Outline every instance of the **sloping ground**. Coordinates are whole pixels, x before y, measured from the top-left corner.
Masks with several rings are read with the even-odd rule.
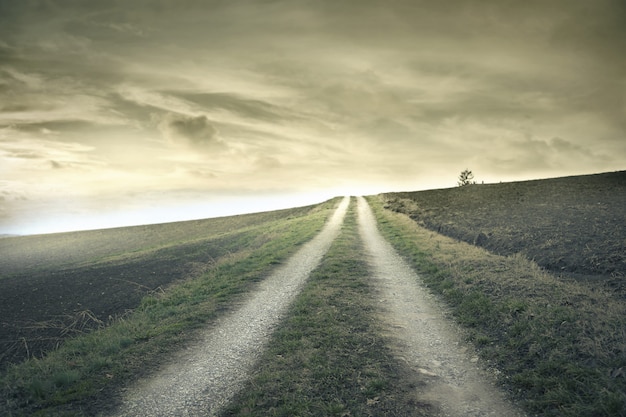
[[[448,237],[440,235],[420,226],[408,216],[385,209],[379,196],[368,198],[378,220],[381,232],[416,270],[425,284],[448,304],[457,322],[463,326],[465,337],[475,345],[479,355],[493,375],[520,399],[525,408],[531,415],[581,417],[626,416],[626,303],[615,291],[608,287],[563,278],[549,272],[520,255],[500,256],[479,247]]]
[[[359,198],[359,215],[360,231],[373,268],[373,279],[380,293],[380,302],[386,313],[381,317],[389,335],[395,343],[396,356],[402,358],[413,371],[423,375],[425,381],[419,392],[419,400],[435,403],[442,411],[442,416],[465,416],[484,417],[488,416],[509,417],[524,416],[523,412],[515,407],[495,385],[493,379],[477,365],[478,359],[470,356],[471,351],[461,336],[459,329],[446,315],[441,305],[424,286],[420,278],[411,267],[382,236],[377,228],[376,221],[366,200]]]
[[[447,189],[384,194],[385,207],[408,215],[420,225],[448,236],[481,246],[497,254],[508,255],[520,253],[552,272],[561,273],[580,278],[601,278],[609,285],[624,292],[624,277],[626,273],[626,226],[626,171],[530,181],[493,184],[479,184]]]
[[[234,240],[227,245],[237,251],[205,263],[193,262],[194,272],[189,276],[183,277],[160,291],[144,296],[138,306],[125,316],[115,319],[94,331],[80,329],[76,337],[65,338],[57,349],[49,350],[42,358],[33,358],[8,367],[0,373],[0,415],[50,416],[55,415],[95,415],[116,405],[115,398],[118,390],[154,373],[174,355],[197,342],[202,329],[212,325],[234,309],[265,281],[279,265],[317,235],[335,209],[338,198],[311,207],[298,216],[280,215],[272,220],[235,231],[231,234]],[[190,242],[192,246],[174,243],[168,250],[179,250],[178,257],[202,255],[204,245],[210,246],[211,238]],[[141,258],[145,255],[159,252],[150,250],[113,258],[113,262]],[[73,288],[69,282],[64,294],[72,294]],[[229,253],[228,248],[221,245],[219,249]],[[93,263],[94,268],[101,266],[105,263]],[[179,262],[179,258],[173,257],[170,262]]]
[[[0,239],[0,279],[13,275],[22,275],[43,269],[75,267],[113,257],[160,249],[220,235],[271,221],[304,215],[311,210],[311,206],[290,209],[199,220],[107,229],[25,236],[11,236]]]
[[[243,250],[252,250],[264,244],[270,237],[258,233],[258,228],[276,222],[287,223],[288,219],[301,218],[314,210],[312,206],[279,211],[195,221],[102,230],[7,238],[0,239],[0,359],[0,370],[12,363],[17,363],[29,357],[40,357],[46,352],[58,346],[66,338],[106,325],[108,321],[122,316],[139,305],[145,295],[161,291],[174,282],[193,277],[204,272],[220,259]]]
[[[307,243],[282,266],[265,279],[243,305],[204,331],[200,341],[177,356],[176,360],[152,378],[144,381],[129,391],[122,406],[114,415],[120,416],[184,415],[189,416],[213,416],[224,406],[244,382],[274,327],[282,318],[289,305],[298,294],[313,269],[317,266],[339,232],[349,203],[349,198],[345,198],[323,230],[312,240]]]
[[[290,307],[285,319],[278,324],[245,386],[219,415],[223,417],[244,416],[392,416],[432,417],[439,414],[434,406],[421,400],[418,389],[423,385],[420,376],[394,357],[387,344],[388,340],[382,336],[384,324],[379,319],[379,297],[373,285],[365,252],[357,228],[356,204],[352,203],[349,208],[341,231],[317,269],[313,271],[299,295]]]

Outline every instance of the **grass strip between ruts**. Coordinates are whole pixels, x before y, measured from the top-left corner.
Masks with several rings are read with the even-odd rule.
[[[175,285],[163,292],[144,298],[140,307],[106,327],[69,340],[42,359],[32,359],[10,368],[0,379],[0,416],[73,416],[94,415],[111,409],[117,403],[116,390],[144,376],[160,362],[194,337],[194,332],[233,306],[252,285],[267,276],[274,267],[286,259],[321,230],[326,220],[334,210],[338,200],[332,200],[314,208],[306,215],[262,224],[254,233],[261,242],[254,250],[247,250],[244,242],[240,245],[241,250],[214,265],[202,275]],[[246,240],[252,236],[247,232]]]
[[[534,263],[519,255],[505,257],[492,254],[483,249],[439,235],[421,227],[405,215],[386,210],[380,198],[372,195],[368,199],[384,236],[412,264],[428,287],[440,294],[451,307],[457,321],[465,327],[468,338],[479,350],[481,356],[500,380],[522,403],[531,414],[546,416],[613,416],[626,416],[626,303],[600,288],[563,281],[543,271]]]
[[[387,346],[375,319],[377,310],[375,297],[368,281],[369,272],[362,245],[358,237],[355,215],[355,204],[352,200],[342,231],[317,269],[313,271],[305,287],[290,309],[287,317],[274,333],[251,380],[225,411],[222,416],[307,416],[428,415],[428,405],[417,403],[415,393],[418,382],[395,360]]]

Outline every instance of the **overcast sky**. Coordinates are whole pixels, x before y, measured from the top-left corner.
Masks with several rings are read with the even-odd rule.
[[[300,205],[337,195],[452,187],[463,168],[471,169],[480,183],[626,170],[626,3],[622,0],[498,1],[338,0],[183,0],[29,1],[0,0],[0,233],[32,233],[195,218]]]

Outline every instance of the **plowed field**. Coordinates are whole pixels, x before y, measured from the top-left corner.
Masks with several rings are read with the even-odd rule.
[[[626,295],[626,171],[601,174],[496,184],[476,184],[447,189],[385,194],[386,208],[407,214],[414,220],[429,229],[457,239],[483,247],[495,253],[503,255],[522,254],[548,270],[561,276],[600,283]]]

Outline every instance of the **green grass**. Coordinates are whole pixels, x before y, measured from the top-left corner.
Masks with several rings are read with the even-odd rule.
[[[341,235],[334,243],[320,265],[312,274],[307,284],[291,308],[287,318],[274,334],[252,379],[228,408],[223,412],[223,416],[315,416],[428,415],[426,405],[416,403],[415,392],[418,382],[397,363],[387,347],[376,318],[378,311],[368,278],[369,272],[356,228],[353,202],[347,214]]]
[[[144,298],[140,306],[131,313],[117,319],[109,326],[68,340],[42,359],[33,359],[11,367],[0,378],[0,414],[10,416],[93,415],[95,408],[105,409],[112,405],[108,397],[121,387],[130,384],[193,338],[194,332],[230,308],[238,298],[270,273],[273,268],[294,253],[300,245],[309,240],[320,230],[336,205],[336,199],[310,210],[304,215],[266,222],[240,235],[243,240],[231,244],[240,250],[222,258],[201,275]],[[254,245],[250,239],[257,240]]]
[[[521,256],[502,257],[423,229],[406,216],[383,209],[381,200],[372,196],[369,200],[385,237],[411,262],[429,287],[449,303],[458,321],[465,326],[467,338],[476,345],[483,360],[499,373],[499,381],[535,416],[626,416],[626,303],[601,289],[556,279]],[[190,279],[144,298],[138,308],[95,331],[71,339],[42,359],[33,359],[11,368],[0,377],[0,415],[17,416],[91,415],[111,408],[115,392],[153,370],[148,364],[158,364],[193,338],[196,330],[213,321],[320,229],[335,205],[334,201],[304,214],[246,226],[245,232],[232,234],[228,241],[233,250]],[[313,415],[428,415],[429,409],[413,396],[420,383],[397,363],[388,349],[377,320],[379,312],[368,280],[369,270],[356,232],[354,207],[352,203],[341,234],[292,307],[284,323],[277,329],[251,381],[223,415]],[[164,244],[175,253],[177,247]]]
[[[74,267],[102,262],[120,261],[154,252],[221,238],[230,234],[256,230],[259,225],[307,215],[311,208],[307,206],[283,210],[189,221],[97,230],[48,234],[44,235],[18,236],[0,239],[0,251],[3,255],[0,259],[0,279],[10,276],[63,267]]]
[[[498,370],[500,382],[519,399],[529,413],[548,416],[626,416],[626,303],[603,289],[574,282],[565,282],[541,270],[537,265],[521,256],[497,256],[477,247],[442,236],[421,227],[404,215],[385,210],[379,197],[368,197],[383,235],[410,261],[427,285],[450,305],[457,320],[465,326],[468,339],[476,345],[483,359]]]

